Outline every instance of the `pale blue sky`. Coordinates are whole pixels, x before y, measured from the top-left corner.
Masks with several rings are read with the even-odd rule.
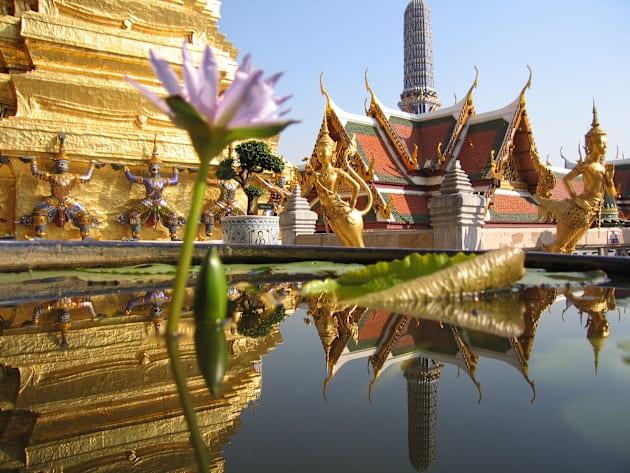
[[[552,165],[561,165],[560,148],[568,159],[577,160],[577,150],[591,124],[593,98],[597,104],[601,126],[609,135],[609,160],[615,157],[617,145],[626,158],[630,158],[630,1],[626,0],[427,0],[432,12],[435,84],[443,107],[464,96],[474,80],[474,65],[479,68],[479,84],[473,94],[477,114],[503,107],[516,98],[528,80],[528,64],[533,68],[532,87],[526,92],[527,108],[538,150],[544,160],[548,155]],[[266,76],[284,70],[277,95],[292,94],[290,117],[302,120],[283,132],[279,144],[279,154],[296,164],[311,153],[326,104],[319,90],[319,75],[323,72],[325,86],[334,102],[348,112],[362,114],[368,94],[364,86],[364,73],[367,68],[370,84],[380,102],[395,109],[403,86],[403,16],[408,0],[320,0],[316,1],[260,0],[223,0],[219,29],[240,50],[239,63],[245,53],[251,53],[255,68],[264,70]]]

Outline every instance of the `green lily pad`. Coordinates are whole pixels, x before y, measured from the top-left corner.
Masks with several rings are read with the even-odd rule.
[[[407,303],[411,300],[428,300],[438,298],[446,298],[512,286],[525,272],[523,251],[517,248],[507,248],[488,252],[478,256],[459,253],[451,257],[445,254],[412,254],[402,259],[389,262],[381,262],[367,266],[361,270],[348,272],[334,280],[315,281],[304,284],[303,291],[305,295],[328,293],[332,299],[377,308],[397,301]]]

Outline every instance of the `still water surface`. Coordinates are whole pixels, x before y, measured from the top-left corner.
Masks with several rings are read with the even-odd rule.
[[[596,371],[594,347],[587,338],[588,313],[580,313],[560,296],[552,306],[540,315],[529,357],[528,374],[534,388],[526,380],[509,347],[505,354],[474,346],[479,333],[464,333],[463,337],[479,355],[475,376],[480,385],[481,393],[465,369],[444,361],[435,388],[434,401],[410,394],[404,371],[409,362],[392,362],[377,379],[369,399],[368,394],[372,373],[368,373],[368,357],[358,357],[342,365],[328,385],[324,400],[323,387],[327,372],[323,346],[314,326],[305,324],[306,310],[302,308],[282,323],[280,328],[284,342],[263,358],[262,371],[263,384],[260,399],[242,413],[242,427],[224,451],[226,471],[375,472],[454,471],[531,473],[535,471],[620,473],[630,471],[630,408],[630,312],[620,304],[627,304],[628,300],[617,299],[617,308],[606,313],[611,332],[599,351]]]
[[[182,337],[183,361],[192,374],[189,383],[202,420],[202,430],[212,453],[214,471],[240,472],[496,472],[527,473],[543,471],[620,473],[630,471],[630,408],[630,304],[627,291],[575,289],[572,303],[561,292],[547,292],[544,301],[530,304],[523,335],[508,337],[441,322],[438,314],[433,321],[360,308],[335,312],[317,312],[318,304],[298,300],[272,332],[256,340],[232,332],[230,362],[223,398],[211,400],[196,371],[191,341]],[[0,306],[4,329],[0,341],[0,472],[57,471],[191,471],[195,467],[163,347],[155,333],[154,292],[93,296],[95,319],[78,305],[63,349],[58,330],[61,324],[37,304]],[[26,323],[38,309],[40,317],[36,325]]]

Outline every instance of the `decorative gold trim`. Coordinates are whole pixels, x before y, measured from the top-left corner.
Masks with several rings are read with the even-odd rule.
[[[366,68],[365,77],[365,84],[367,89],[371,96],[371,102],[367,115],[376,119],[378,123],[382,126],[385,132],[406,169],[410,172],[415,171],[418,166],[418,149],[415,144],[413,154],[410,154],[407,147],[400,138],[398,134],[394,129],[382,110],[378,105],[373,91],[369,84],[368,77]]]

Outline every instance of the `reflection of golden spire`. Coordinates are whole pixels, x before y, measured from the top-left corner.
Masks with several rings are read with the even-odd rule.
[[[595,376],[598,373],[599,355],[610,333],[610,326],[604,314],[594,313],[595,314],[590,314],[587,323],[587,338],[592,346],[594,353],[594,358]]]
[[[580,311],[580,316],[584,312],[588,313],[587,328],[587,338],[593,347],[594,355],[595,374],[597,375],[599,360],[599,354],[603,346],[605,339],[610,335],[610,326],[605,316],[608,311],[612,310],[616,307],[615,288],[605,288],[597,286],[588,286],[584,289],[582,297],[576,297],[568,288],[565,292],[566,299],[570,302]]]

